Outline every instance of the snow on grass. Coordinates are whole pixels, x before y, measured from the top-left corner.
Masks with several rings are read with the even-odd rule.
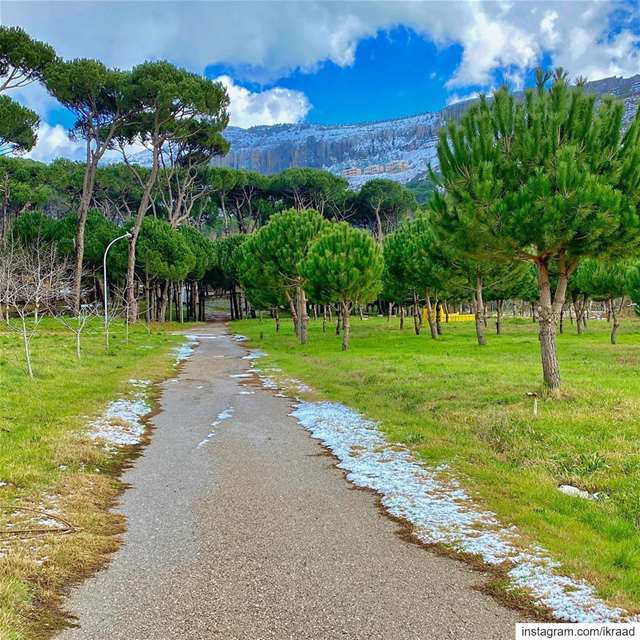
[[[89,425],[88,435],[91,439],[103,441],[109,445],[115,446],[134,445],[139,443],[145,431],[145,425],[142,419],[149,412],[151,408],[146,399],[146,392],[150,384],[150,380],[129,380],[130,384],[136,390],[131,397],[112,401],[102,415]]]
[[[176,363],[179,363],[190,357],[193,353],[195,348],[199,343],[198,337],[194,335],[185,335],[186,341],[175,350],[176,358]]]
[[[256,350],[251,350],[248,354],[242,357],[243,360],[248,360],[253,361],[258,359],[267,355],[266,352],[263,351],[259,349],[254,349]]]
[[[210,427],[216,427],[220,425],[223,421],[229,419],[233,417],[234,409],[231,405],[222,411],[217,415],[217,419],[211,423]],[[197,446],[196,448],[199,449],[205,446],[215,435],[216,432],[214,428]]]
[[[382,502],[389,514],[412,523],[417,539],[426,544],[442,543],[462,553],[477,554],[487,565],[504,566],[513,586],[527,590],[535,601],[549,609],[557,619],[575,622],[609,622],[622,620],[626,614],[623,610],[609,606],[598,597],[593,587],[586,582],[559,574],[559,565],[544,548],[528,546],[513,526],[504,526],[492,512],[484,510],[473,501],[444,465],[430,468],[416,461],[407,448],[386,441],[377,423],[339,403],[329,402],[299,402],[291,413],[311,435],[322,442],[339,460],[338,467],[348,472],[347,478],[356,485],[374,490],[382,496]]]

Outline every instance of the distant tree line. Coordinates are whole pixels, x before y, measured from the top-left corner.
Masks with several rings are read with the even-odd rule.
[[[489,100],[483,98],[439,132],[437,172],[429,168],[428,179],[406,188],[388,180],[372,180],[355,193],[342,178],[319,169],[291,168],[273,176],[211,166],[211,159],[229,149],[222,134],[228,121],[229,100],[223,86],[164,62],[143,63],[126,72],[109,69],[96,60],[60,61],[51,48],[18,29],[0,27],[0,92],[39,81],[76,116],[72,134],[86,145],[86,161],[77,163],[61,160],[46,165],[10,156],[0,159],[0,220],[5,264],[31,264],[11,257],[33,245],[68,260],[73,272],[71,313],[79,318],[83,302],[103,289],[122,285],[128,321],[135,321],[141,299],[147,321],[187,317],[203,318],[206,293],[215,288],[227,290],[232,318],[268,309],[279,327],[281,311],[289,313],[301,343],[307,342],[309,314],[336,315],[345,350],[349,346],[350,318],[374,302],[379,312],[397,307],[401,324],[409,313],[417,335],[425,317],[431,337],[437,340],[451,307],[466,305],[473,310],[478,345],[486,344],[487,302],[496,310],[496,333],[501,333],[506,301],[531,304],[538,324],[543,380],[549,392],[557,393],[561,379],[555,339],[567,307],[578,331],[584,330],[590,300],[601,300],[612,322],[611,341],[615,343],[625,299],[639,301],[640,279],[637,256],[640,239],[640,114],[623,128],[624,105],[609,96],[598,102],[585,91],[582,78],[572,86],[563,71],[537,73],[536,86],[519,98],[502,88]],[[38,118],[9,99],[0,101],[0,148],[13,155],[33,147]],[[100,282],[99,263],[107,244],[126,231],[129,243],[114,247],[109,259],[112,282]],[[120,152],[119,164],[104,164],[105,153]],[[146,152],[145,167],[135,163],[141,150]]]

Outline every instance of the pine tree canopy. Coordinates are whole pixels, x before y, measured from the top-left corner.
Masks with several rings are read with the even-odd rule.
[[[333,224],[312,246],[308,256],[301,266],[301,270],[306,282],[305,286],[312,300],[324,303],[345,302],[367,303],[374,299],[381,290],[381,280],[383,269],[382,253],[379,246],[368,232],[353,227],[346,222]]]
[[[586,94],[581,86],[570,87],[561,77],[547,91],[543,86],[526,92],[524,100],[519,101],[505,89],[496,92],[491,101],[484,98],[465,115],[460,124],[452,123],[439,133],[438,154],[446,196],[435,194],[436,207],[447,212],[442,221],[446,227],[457,232],[462,250],[484,259],[525,257],[534,260],[564,256],[570,268],[583,256],[608,254],[620,249],[628,250],[638,243],[640,228],[638,209],[640,201],[640,111],[624,135],[622,131],[623,104],[606,97],[597,107],[594,96]]]

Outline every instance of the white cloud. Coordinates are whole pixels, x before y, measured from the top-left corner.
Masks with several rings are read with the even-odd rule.
[[[46,122],[41,122],[38,128],[36,146],[25,156],[43,162],[49,162],[59,157],[63,157],[75,160],[82,159],[84,144],[80,141],[75,141],[70,139],[65,128],[60,125],[52,126]]]
[[[60,124],[53,125],[43,120],[37,129],[37,142],[33,149],[26,153],[24,157],[47,163],[59,158],[64,158],[76,161],[84,161],[86,152],[85,141],[81,139],[76,140],[70,137],[68,131]],[[146,154],[148,150],[139,142],[125,145],[125,150],[129,158],[135,158],[135,154]],[[122,161],[122,154],[119,149],[110,149],[103,155],[104,161]]]
[[[236,84],[229,76],[225,75],[215,78],[226,87],[231,101],[230,108],[230,125],[245,128],[258,125],[267,125],[298,122],[305,117],[311,106],[305,94],[301,92],[277,87],[259,92],[252,92],[245,88]]]
[[[545,52],[575,75],[600,76],[613,73],[631,75],[640,71],[638,42],[627,24],[611,42],[607,37],[611,15],[634,11],[634,2],[623,4],[614,0],[568,2],[561,0],[523,0],[516,2],[478,2],[473,0],[420,2],[398,0],[393,2],[328,2],[309,0],[302,2],[191,2],[187,1],[143,2],[30,2],[3,0],[4,22],[23,26],[37,37],[50,41],[64,57],[95,56],[124,69],[146,59],[166,58],[199,72],[213,62],[232,66],[235,78],[276,79],[296,69],[311,70],[326,60],[345,67],[353,63],[358,43],[363,39],[402,24],[442,46],[458,44],[464,49],[461,63],[448,82],[449,88],[492,84],[497,69],[509,68],[520,73],[539,64]]]

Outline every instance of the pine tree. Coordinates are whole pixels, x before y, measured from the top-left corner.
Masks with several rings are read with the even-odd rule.
[[[305,259],[312,245],[329,223],[318,211],[311,209],[301,210],[291,209],[273,215],[267,224],[258,231],[255,237],[255,259],[263,264],[277,276],[285,284],[285,293],[291,309],[292,315],[296,320],[296,331],[301,344],[308,343],[308,325],[307,302],[305,291],[305,276],[300,269],[300,265]]]
[[[617,332],[620,326],[620,315],[623,308],[627,290],[628,274],[631,266],[628,262],[608,260],[584,259],[577,269],[574,277],[577,288],[589,297],[595,300],[602,300],[607,303],[611,317],[611,328],[610,339],[612,345],[617,343]]]
[[[381,280],[383,269],[382,251],[369,233],[343,222],[331,226],[312,246],[307,257],[301,265],[301,272],[306,281],[309,292],[313,299],[323,303],[339,302],[343,320],[342,349],[347,350],[349,346],[350,328],[350,315],[354,303],[363,304],[375,299],[382,286]]]
[[[550,89],[545,88],[546,77],[540,72],[537,89],[526,92],[523,100],[518,100],[505,89],[496,92],[491,101],[482,98],[464,117],[460,124],[451,123],[439,133],[438,154],[444,195],[437,194],[449,225],[465,243],[464,250],[475,259],[487,262],[529,260],[537,269],[539,295],[538,320],[544,383],[552,393],[560,388],[560,373],[556,349],[556,321],[564,304],[569,278],[583,257],[629,252],[637,245],[640,229],[638,207],[640,200],[640,111],[624,134],[622,130],[623,104],[607,97],[596,107],[594,96],[586,94],[582,85],[569,87],[563,73],[557,73]],[[550,272],[553,268],[559,273],[555,292],[551,289]]]

